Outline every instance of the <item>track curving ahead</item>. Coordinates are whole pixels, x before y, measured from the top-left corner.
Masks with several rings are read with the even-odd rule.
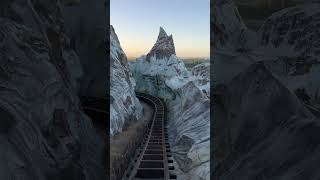
[[[154,114],[147,126],[144,137],[140,147],[137,151],[123,176],[122,180],[164,180],[177,179],[176,175],[172,173],[174,169],[172,157],[168,141],[168,137],[166,125],[165,110],[164,102],[160,98],[146,94],[142,93],[136,93],[139,100],[144,102],[148,104],[154,108]],[[106,127],[106,120],[110,114],[107,110],[107,106],[108,100],[104,98],[90,97],[82,97],[81,100],[82,100],[83,108],[88,115],[93,118],[97,125],[102,126],[102,128]]]
[[[170,171],[174,170],[173,162],[169,144],[168,142],[168,137],[166,125],[165,112],[165,107],[163,101],[159,98],[147,94],[141,93],[137,93],[137,97],[154,108],[154,114],[152,120],[148,124],[144,139],[132,160],[131,164],[129,164],[128,168],[124,175],[123,180],[145,180],[149,179],[156,180],[162,180],[177,179],[177,176]]]

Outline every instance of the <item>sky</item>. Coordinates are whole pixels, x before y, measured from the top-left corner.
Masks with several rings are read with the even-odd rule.
[[[160,26],[164,28],[168,35],[172,34],[174,40],[177,56],[182,58],[195,57],[210,57],[210,0],[111,0],[110,12],[111,14],[110,20],[120,41],[122,47],[129,59],[139,57],[148,53],[156,41],[159,33]]]

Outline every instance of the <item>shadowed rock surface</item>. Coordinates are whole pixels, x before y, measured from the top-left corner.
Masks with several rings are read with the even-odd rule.
[[[63,14],[65,21],[65,29],[66,33],[70,38],[70,45],[75,48],[80,58],[80,62],[83,70],[83,77],[79,80],[80,84],[80,89],[79,89],[81,96],[88,96],[108,98],[106,91],[109,88],[105,86],[109,76],[109,70],[110,64],[107,56],[106,45],[106,39],[109,39],[109,28],[107,7],[110,4],[103,0],[81,0],[80,4],[73,6],[69,6],[63,7]]]
[[[278,80],[273,75],[262,63],[256,63],[234,78],[231,82],[224,86],[217,87],[215,91],[216,95],[215,110],[216,110],[214,132],[214,147],[213,151],[214,161],[213,174],[215,179],[221,179],[228,180],[237,179],[250,180],[261,179],[284,180],[299,180],[303,179],[312,180],[316,180],[320,178],[320,174],[318,170],[317,163],[320,159],[320,120],[313,116],[304,106],[294,94],[289,90]]]
[[[69,40],[64,31],[64,20],[62,16],[62,6],[58,1],[44,0],[40,1],[20,0],[1,1],[0,12],[0,83],[1,87],[0,100],[1,125],[0,132],[0,180],[23,179],[29,180],[72,179],[100,180],[106,177],[105,171],[106,159],[104,143],[92,127],[91,119],[84,114],[77,94],[79,85],[78,81],[81,77],[83,72],[77,54],[72,47]]]
[[[245,26],[235,4],[232,0],[217,0],[212,2],[214,12],[211,19],[212,35],[214,40],[213,43],[213,64],[216,68],[214,74],[216,83],[228,83],[232,78],[252,64],[262,60],[265,64],[278,79],[291,90],[294,91],[299,88],[304,88],[313,101],[320,92],[320,82],[317,78],[320,76],[319,49],[319,34],[318,32],[320,8],[320,3],[315,1],[313,2],[309,1],[287,8],[275,12],[268,17],[260,28],[258,32],[253,32]]]
[[[259,40],[262,46],[272,48],[282,48],[283,51],[288,51],[288,58],[284,59],[280,59],[287,65],[287,73],[292,76],[295,76],[310,73],[311,67],[317,64],[320,64],[320,33],[317,31],[320,27],[320,3],[307,3],[309,4],[300,5],[284,9],[271,15],[263,24],[259,31]]]

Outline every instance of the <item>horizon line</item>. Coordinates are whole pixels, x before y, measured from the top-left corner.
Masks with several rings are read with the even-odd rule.
[[[185,59],[192,59],[199,58],[210,59],[210,56],[206,57],[202,56],[203,57],[199,56],[189,57],[191,56],[187,57],[177,56],[178,58]],[[131,56],[133,57],[127,57],[128,60],[136,59],[143,56],[144,55],[136,57]]]

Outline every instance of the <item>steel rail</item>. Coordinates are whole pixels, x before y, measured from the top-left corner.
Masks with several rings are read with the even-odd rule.
[[[147,94],[141,93],[137,93],[137,97],[154,108],[154,113],[146,128],[145,135],[140,147],[137,151],[128,167],[123,176],[122,180],[164,180],[177,179],[176,175],[172,173],[174,169],[172,157],[168,141],[168,137],[166,125],[165,112],[165,107],[163,102],[160,98]],[[106,109],[107,105],[107,99],[103,98],[89,97],[83,97],[82,100],[83,108],[84,110],[94,114],[99,114],[103,116],[103,118],[109,114],[108,110]]]
[[[159,180],[164,180],[175,179],[178,177],[170,171],[174,170],[174,166],[169,164],[173,163],[172,157],[168,141],[167,128],[165,128],[165,108],[164,104],[161,99],[150,95],[141,93],[137,93],[137,97],[141,100],[145,102],[154,107],[154,114],[152,119],[149,123],[147,132],[143,141],[141,144],[141,148],[137,150],[136,154],[124,175],[123,180],[144,180],[148,179]]]

